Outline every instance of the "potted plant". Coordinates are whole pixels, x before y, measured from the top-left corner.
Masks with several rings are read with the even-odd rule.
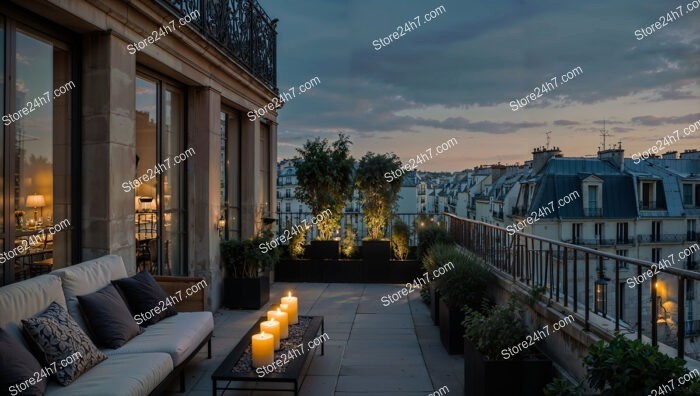
[[[441,260],[450,260],[446,262],[437,262],[437,266],[442,266],[444,271],[435,281],[440,292],[439,309],[439,316],[440,338],[443,345],[449,354],[463,354],[463,338],[464,330],[461,323],[463,318],[462,310],[464,306],[477,309],[481,306],[486,296],[486,290],[491,281],[492,275],[488,266],[475,255],[462,253],[452,246],[452,251],[448,250],[444,256],[439,256]]]
[[[524,322],[522,309],[518,306],[516,297],[512,297],[507,305],[498,305],[491,308],[483,307],[484,314],[470,307],[464,308],[464,345],[465,395],[473,396],[494,395],[539,395],[547,383],[551,381],[553,374],[553,366],[551,361],[531,348],[527,349],[512,357],[503,354],[503,351],[525,341],[529,331]],[[508,373],[508,380],[503,380],[503,373]]]
[[[243,240],[228,240],[221,243],[222,262],[224,269],[223,305],[229,308],[248,309],[258,309],[269,301],[269,277],[263,275],[265,271],[276,263],[279,258],[280,253],[279,249],[261,249],[266,243],[271,241],[273,235],[272,231],[267,230],[255,237]]]
[[[283,235],[290,235],[288,244],[283,251],[282,256],[275,267],[275,281],[295,282],[300,280],[302,264],[308,263],[304,258],[306,248],[305,246],[307,230],[305,227],[294,227],[288,222],[285,230],[283,231]]]
[[[410,240],[410,227],[399,218],[397,216],[392,225],[391,230],[390,242],[394,260],[389,261],[389,267],[385,274],[384,282],[397,283],[405,283],[412,282],[423,275],[420,262],[414,259],[408,259],[411,253]]]
[[[394,205],[398,199],[404,175],[395,178],[390,182],[385,175],[401,168],[401,162],[397,154],[377,154],[370,152],[363,156],[358,165],[355,182],[362,205],[364,220],[367,226],[368,235],[362,242],[362,257],[367,279],[378,281],[381,274],[381,265],[387,266],[391,257],[391,250],[390,241],[385,238],[386,229],[390,219]]]
[[[454,248],[452,239],[448,233],[443,229],[435,225],[426,225],[425,220],[417,221],[416,227],[419,229],[418,236],[417,256],[423,267],[430,274],[438,267],[437,262],[447,263],[450,260],[434,260],[433,256],[443,251],[448,251],[445,246]],[[434,282],[430,282],[429,287],[429,296],[431,317],[435,325],[439,325],[439,291]],[[440,244],[444,246],[436,250],[432,255],[428,254],[431,248],[434,244]]]
[[[340,248],[339,241],[334,239],[335,233],[339,230],[345,204],[351,198],[354,186],[353,181],[354,161],[350,154],[350,138],[340,133],[338,139],[331,144],[327,139],[318,138],[306,142],[303,147],[297,150],[300,156],[295,158],[298,186],[295,191],[296,197],[310,208],[314,216],[318,216],[323,213],[323,220],[317,223],[318,233],[317,240],[311,241],[310,252],[311,259],[330,259],[337,260],[340,255]]]
[[[649,395],[651,390],[657,390],[651,394],[665,394],[658,390],[671,379],[676,379],[688,373],[684,360],[671,357],[658,351],[658,347],[646,344],[639,340],[631,340],[622,335],[617,335],[607,343],[600,341],[591,346],[587,356],[583,357],[583,362],[587,369],[587,379],[590,386],[605,396],[625,396]],[[693,380],[681,386],[676,383],[674,395],[700,395],[700,384],[696,376]]]

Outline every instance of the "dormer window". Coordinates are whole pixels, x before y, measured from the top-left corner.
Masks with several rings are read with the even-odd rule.
[[[593,175],[592,175],[583,180],[582,187],[584,197],[583,202],[584,215],[588,217],[598,217],[602,216],[602,198],[603,180]]]

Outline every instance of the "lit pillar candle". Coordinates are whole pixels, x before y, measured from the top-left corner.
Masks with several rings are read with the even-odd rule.
[[[280,308],[275,311],[267,311],[267,317],[268,321],[273,318],[280,322],[280,339],[284,339],[288,338],[288,315],[286,312],[282,312]]]
[[[280,322],[273,318],[268,321],[264,321],[260,323],[260,328],[261,332],[268,333],[272,334],[274,338],[274,350],[280,350]]]
[[[266,333],[263,331],[262,333],[253,335],[252,338],[252,365],[257,368],[272,364],[274,357],[274,338],[272,334]]]
[[[281,303],[289,305],[287,311],[289,315],[289,324],[298,324],[298,301],[297,297],[292,296],[290,291],[287,297],[281,297]]]

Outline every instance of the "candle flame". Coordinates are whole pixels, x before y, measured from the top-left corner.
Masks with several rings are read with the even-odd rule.
[[[281,312],[281,311],[279,307],[277,309],[278,314],[279,313]]]
[[[261,336],[264,336],[265,334],[264,329],[261,334]]]
[[[273,318],[271,318],[270,322],[275,322],[274,316]]]
[[[288,293],[288,297],[292,297],[292,294],[290,290]]]

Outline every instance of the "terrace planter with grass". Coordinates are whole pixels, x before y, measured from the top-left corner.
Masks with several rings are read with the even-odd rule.
[[[307,249],[309,253],[309,258],[317,260],[338,260],[340,257],[340,242],[337,240],[312,240],[310,245]]]
[[[434,325],[439,326],[440,322],[439,321],[440,309],[439,311],[440,294],[434,282],[429,283],[430,297],[430,315]]]
[[[534,346],[524,350],[515,355],[503,354],[503,351],[525,341],[529,332],[525,324],[521,307],[518,305],[517,298],[513,295],[507,305],[499,305],[489,308],[484,306],[480,312],[467,306],[464,309],[464,373],[465,395],[473,396],[528,395],[541,395],[543,388],[553,379],[553,365],[550,359],[538,352]]]
[[[259,236],[244,240],[229,240],[221,242],[221,251],[224,273],[222,302],[224,306],[234,309],[258,309],[269,301],[269,277],[264,275],[268,269],[276,264],[280,255],[280,249],[273,249],[264,251],[259,247],[272,239],[273,235],[270,231],[263,231]]]
[[[464,351],[461,337],[464,333],[461,323],[463,316],[459,311],[465,306],[474,309],[482,306],[492,275],[488,266],[475,255],[461,253],[454,245],[436,244],[430,248],[425,262],[431,274],[438,274],[431,283],[436,283],[436,287],[440,290],[440,300],[435,302],[438,306],[438,321],[440,328],[440,340],[449,354],[460,354]],[[435,272],[439,268],[444,270]]]

